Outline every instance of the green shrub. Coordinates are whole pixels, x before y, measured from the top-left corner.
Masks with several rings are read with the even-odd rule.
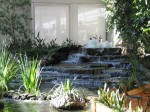
[[[7,50],[8,49],[2,48],[2,50],[0,52],[0,78],[1,84],[2,82],[4,86],[5,84],[5,88],[6,92],[8,89],[8,85],[12,79],[16,74],[19,68],[19,67],[16,61],[15,57],[12,56]]]
[[[40,79],[40,70],[39,72],[40,66],[40,62],[36,59],[32,58],[34,59],[32,61],[28,61],[26,56],[24,56],[20,55],[20,65],[21,73],[23,80],[23,86],[24,86],[27,93],[32,94],[37,94],[39,93]]]

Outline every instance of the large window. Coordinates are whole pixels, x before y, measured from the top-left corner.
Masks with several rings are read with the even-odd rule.
[[[45,4],[39,3],[41,4],[37,4],[34,6],[35,14],[35,32],[37,35],[39,31],[40,33],[40,38],[42,38],[46,40],[46,42],[50,42],[53,39],[57,38],[57,43],[61,44],[66,38],[71,38],[72,41],[79,43],[77,44],[85,45],[89,39],[90,38],[96,35],[99,36],[101,36],[103,39],[104,40],[106,39],[106,35],[105,16],[105,10],[104,6],[100,5],[90,4],[91,5],[72,4],[64,5],[58,4],[54,5],[50,4]]]
[[[69,11],[69,6],[65,5],[35,5],[35,34],[38,34],[39,31],[40,37],[41,38],[45,39],[46,42],[48,42],[52,40],[53,39],[57,38],[57,43],[61,44],[65,39],[69,37],[69,25],[68,27],[69,23],[68,19]]]
[[[79,5],[78,8],[78,37],[81,44],[82,41],[82,44],[86,44],[89,39],[90,38],[94,36],[99,36],[97,37],[101,36],[105,41],[106,32],[105,27],[105,8],[102,8],[98,5]]]

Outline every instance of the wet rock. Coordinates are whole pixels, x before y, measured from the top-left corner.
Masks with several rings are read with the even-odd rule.
[[[48,95],[47,98],[47,100],[51,100],[51,95]]]
[[[89,58],[85,56],[80,57],[80,60],[79,60],[82,64],[82,62],[85,63],[89,62]]]
[[[11,99],[12,98],[12,94],[8,93],[4,93],[3,96],[4,98],[8,98]]]
[[[30,97],[29,101],[30,100],[36,100],[36,97]]]
[[[36,95],[28,95],[28,99],[30,99],[31,101],[31,99],[35,100],[36,99]]]
[[[52,96],[51,103],[55,108],[62,109],[68,109],[79,108],[83,108],[86,104],[86,102],[84,98],[79,98],[81,97],[73,96],[72,94],[70,95],[61,95],[53,97]]]
[[[50,61],[47,57],[46,57],[42,59],[41,62],[41,66],[49,66],[50,64],[49,65]]]
[[[36,99],[41,100],[46,100],[47,98],[47,96],[42,94],[43,95],[38,96],[38,98]]]
[[[25,96],[21,96],[21,98],[19,99],[24,100],[28,98]]]
[[[25,94],[21,94],[20,97],[21,100],[25,100],[28,99],[28,95],[30,94],[26,93]]]
[[[98,55],[97,49],[88,48],[86,52],[89,56],[90,55],[94,56]]]
[[[12,98],[18,100],[20,99],[20,96],[17,94],[13,94]]]
[[[0,102],[0,109],[4,109],[4,103],[2,102]]]

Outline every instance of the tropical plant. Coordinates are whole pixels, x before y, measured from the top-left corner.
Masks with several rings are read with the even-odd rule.
[[[7,49],[3,48],[2,49],[0,52],[0,79],[2,80],[0,80],[3,86],[4,85],[5,85],[5,89],[6,91],[8,90],[8,86],[13,77],[15,76],[18,71],[19,68],[15,57],[10,53],[9,53]]]
[[[107,87],[107,83],[106,85],[105,83],[104,88],[99,88],[98,93],[99,96],[98,101],[99,101],[107,106],[111,108],[115,111],[116,110],[120,112],[124,112],[125,110],[125,99],[124,94],[122,95],[119,94],[119,89],[115,91],[110,91],[109,87],[108,89]]]
[[[23,86],[25,87],[25,91],[30,94],[38,94],[39,92],[39,87],[41,82],[40,77],[41,79],[40,74],[40,62],[36,59],[33,58],[32,61],[28,61],[27,57],[25,56],[20,55],[20,65],[21,73],[23,80]]]

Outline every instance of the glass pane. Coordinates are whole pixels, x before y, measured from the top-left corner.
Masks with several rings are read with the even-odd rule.
[[[45,39],[45,42],[49,42],[53,39],[57,38],[57,43],[60,44],[67,38],[68,38],[69,34],[69,21],[68,17],[69,13],[69,6],[67,5],[36,5],[35,8],[35,34],[37,35],[39,31],[40,35],[40,38]]]
[[[82,44],[82,45],[86,44],[88,40],[92,37],[97,35],[99,37],[100,35],[103,39],[103,42],[106,38],[106,30],[105,13],[105,8],[103,8],[99,5],[79,5],[78,8],[78,43]]]

